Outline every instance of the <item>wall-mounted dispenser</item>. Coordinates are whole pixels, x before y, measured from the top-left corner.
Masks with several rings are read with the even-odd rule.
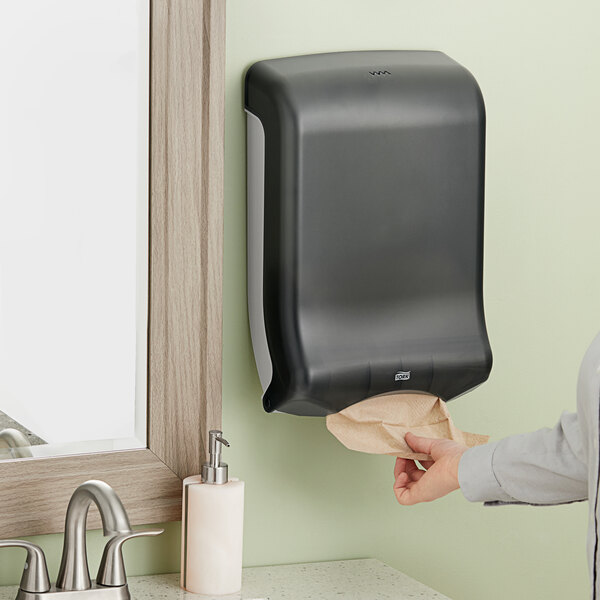
[[[485,111],[478,84],[467,70],[439,51],[369,51],[298,56],[257,62],[247,71],[245,89],[248,135],[248,289],[251,332],[266,410],[305,415],[327,415],[374,395],[406,391],[430,393],[447,401],[487,380],[493,362],[485,325],[482,295]]]

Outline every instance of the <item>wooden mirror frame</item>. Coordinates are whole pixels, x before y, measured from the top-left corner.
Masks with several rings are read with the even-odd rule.
[[[62,531],[68,501],[75,488],[87,479],[101,479],[112,485],[119,494],[133,524],[156,523],[181,519],[181,478],[201,471],[208,430],[221,427],[222,280],[225,0],[150,0],[150,9],[149,304],[148,335],[148,448],[44,458],[27,458],[0,462],[0,538],[5,538]],[[90,513],[90,528],[101,525],[96,510]]]

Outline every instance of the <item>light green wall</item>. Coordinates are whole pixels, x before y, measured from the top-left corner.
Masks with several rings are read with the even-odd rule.
[[[264,414],[260,407],[260,390],[251,354],[245,303],[245,169],[242,79],[246,67],[260,59],[313,52],[365,49],[433,49],[443,51],[471,70],[483,90],[488,116],[485,263],[485,304],[495,364],[488,384],[449,405],[455,420],[464,429],[492,434],[493,438],[554,424],[563,409],[575,409],[574,392],[578,362],[599,327],[600,279],[593,270],[600,250],[600,39],[597,32],[600,4],[588,0],[576,3],[509,0],[229,0],[227,56],[224,426],[234,445],[227,455],[233,470],[247,481],[245,561],[250,565],[376,556],[457,600],[519,598],[586,598],[587,588],[585,547],[587,504],[547,508],[516,507],[488,508],[468,503],[458,492],[430,505],[399,507],[392,493],[393,458],[357,454],[343,448],[326,430],[323,420]]]
[[[435,503],[401,508],[392,496],[392,458],[361,455],[347,450],[326,432],[323,420],[263,414],[248,332],[245,292],[245,141],[241,78],[246,67],[258,59],[312,52],[380,48],[442,50],[470,69],[478,80],[486,101],[488,122],[485,262],[485,303],[495,368],[485,386],[449,405],[458,426],[498,437],[553,424],[563,409],[575,409],[574,390],[579,360],[599,327],[600,279],[593,270],[599,253],[600,193],[600,77],[599,3],[588,0],[577,3],[463,0],[228,0],[224,324],[224,427],[233,447],[226,452],[232,473],[246,480],[245,564],[254,565],[376,556],[457,600],[543,598],[548,600],[587,597],[587,580],[585,551],[586,503],[550,508],[513,507],[487,508],[469,503],[457,492]],[[126,555],[130,574],[177,570],[179,558],[179,525],[171,523],[162,539],[132,541]],[[18,581],[19,553],[5,551],[0,564],[0,582]],[[57,535],[37,538],[51,556],[51,572],[55,575],[61,540]],[[99,531],[90,535],[91,567],[95,568],[103,545]]]

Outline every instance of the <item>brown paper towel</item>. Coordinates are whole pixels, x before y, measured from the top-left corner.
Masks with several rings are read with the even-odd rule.
[[[471,447],[485,443],[489,440],[489,436],[464,432],[455,427],[444,401],[431,395],[410,393],[373,397],[352,405],[337,413],[326,416],[327,429],[341,442],[350,449],[368,453],[392,455],[415,460],[427,460],[432,458],[425,454],[413,452],[404,440],[404,435],[410,431],[416,435],[440,439],[450,439]]]

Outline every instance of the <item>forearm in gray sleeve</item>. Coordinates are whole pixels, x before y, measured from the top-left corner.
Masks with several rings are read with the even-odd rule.
[[[547,428],[529,433],[507,437],[497,442],[471,448],[464,453],[459,464],[459,482],[464,496],[471,501],[537,504],[541,505],[558,504],[587,499],[587,468],[583,451],[582,438],[576,414],[564,412],[554,429]]]

